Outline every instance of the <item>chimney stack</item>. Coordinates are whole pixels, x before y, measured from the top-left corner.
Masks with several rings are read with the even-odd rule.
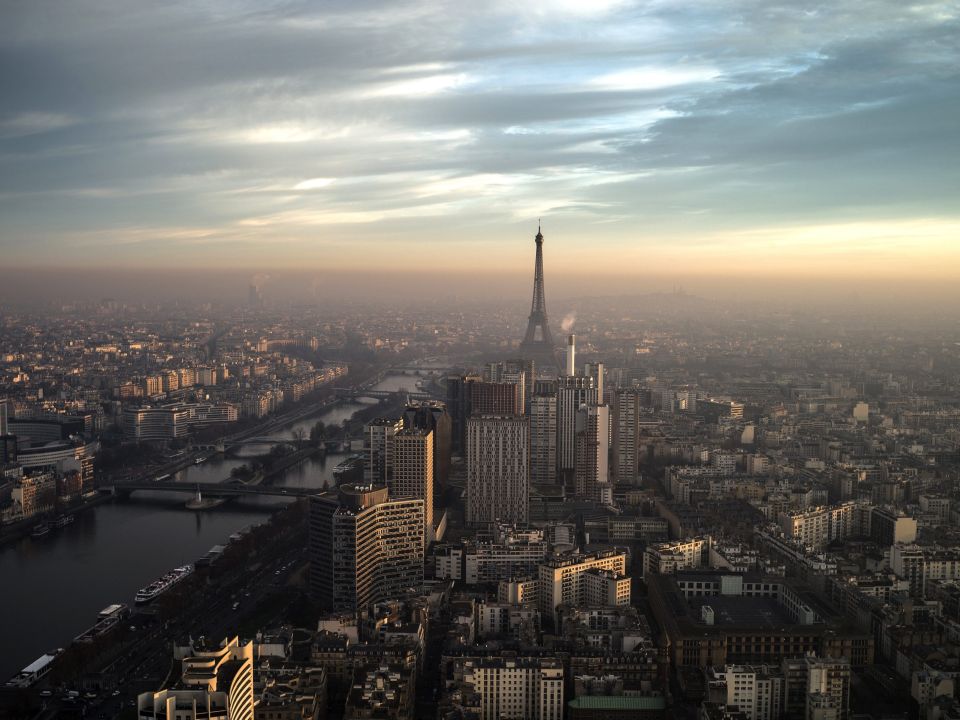
[[[567,358],[566,369],[566,376],[575,376],[575,335],[571,333],[568,337],[566,360]]]

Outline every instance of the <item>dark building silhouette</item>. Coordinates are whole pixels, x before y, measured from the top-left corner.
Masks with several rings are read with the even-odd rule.
[[[0,465],[16,462],[18,454],[18,448],[17,437],[14,435],[0,435]]]
[[[403,415],[404,428],[413,428],[423,430],[429,430],[433,432],[433,448],[434,492],[440,495],[447,486],[449,475],[452,449],[453,433],[453,423],[452,418],[445,405],[437,402],[408,405]]]
[[[452,451],[462,455],[465,451],[466,445],[466,422],[471,413],[470,385],[475,382],[482,382],[482,377],[478,375],[449,375],[446,382],[447,394],[447,409],[451,419],[451,443]]]
[[[485,368],[485,379],[492,382],[505,382],[518,383],[522,385],[524,413],[529,413],[530,404],[536,382],[536,362],[531,359],[515,359],[491,363]]]

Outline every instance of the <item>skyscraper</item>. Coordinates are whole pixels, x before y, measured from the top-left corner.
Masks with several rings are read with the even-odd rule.
[[[639,462],[639,424],[641,404],[641,392],[636,388],[622,388],[613,393],[613,404],[611,416],[613,441],[613,477],[617,483],[634,483],[637,477]]]
[[[524,375],[522,371],[514,381],[505,380],[501,382],[482,381],[471,383],[469,387],[470,397],[470,415],[522,415],[524,411]]]
[[[453,424],[451,415],[444,404],[439,402],[423,402],[423,403],[408,405],[403,414],[404,428],[418,428],[432,431],[434,454],[433,460],[434,472],[434,492],[441,494],[446,487],[449,477],[452,447]]]
[[[530,481],[534,485],[556,484],[558,479],[557,474],[557,399],[555,394],[532,396],[530,404]]]
[[[558,368],[556,350],[550,329],[545,304],[543,257],[542,247],[544,238],[538,225],[538,232],[535,238],[536,247],[534,285],[531,311],[528,320],[528,327],[520,347],[520,353],[523,358],[534,360],[543,368]]]
[[[393,462],[394,446],[393,437],[404,428],[403,419],[394,419],[376,418],[366,426],[366,462],[364,470],[364,481],[369,484],[377,484],[390,486],[393,476]]]
[[[522,397],[524,412],[528,414],[531,400],[536,382],[536,361],[528,359],[519,359],[492,363],[487,366],[485,373],[491,382],[505,382],[518,383],[522,385]]]
[[[393,478],[389,488],[391,496],[395,498],[418,498],[424,500],[424,539],[429,544],[433,539],[433,530],[434,438],[432,430],[415,428],[403,428],[393,437],[394,449]]]
[[[348,484],[339,486],[337,493],[312,496],[310,500],[309,548],[310,564],[310,591],[324,610],[353,611],[367,607],[371,603],[404,595],[410,589],[421,588],[423,580],[425,512],[423,500],[418,498],[391,499],[385,486]]]
[[[526,523],[528,518],[529,496],[529,422],[524,416],[474,416],[467,421],[467,523],[478,525],[498,522],[511,523]]]
[[[582,405],[578,412],[576,421],[575,490],[579,497],[601,500],[598,494],[602,487],[609,488],[607,439],[609,435],[609,408],[605,405]]]
[[[593,377],[577,376],[564,376],[559,378],[557,396],[557,441],[558,459],[557,466],[560,474],[569,477],[574,470],[576,420],[578,411],[582,405],[595,405],[599,403]]]
[[[472,383],[482,381],[482,377],[478,375],[449,375],[446,380],[446,390],[447,406],[451,419],[451,451],[463,454],[466,449],[466,422],[472,413],[471,408],[470,387]]]
[[[605,367],[603,362],[589,363],[585,365],[584,371],[584,375],[593,378],[595,387],[597,391],[597,404],[603,404],[607,402],[605,395]]]

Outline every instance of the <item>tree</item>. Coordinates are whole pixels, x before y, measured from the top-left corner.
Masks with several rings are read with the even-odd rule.
[[[318,444],[326,438],[326,425],[321,421],[317,421],[310,430],[310,441],[315,444]]]

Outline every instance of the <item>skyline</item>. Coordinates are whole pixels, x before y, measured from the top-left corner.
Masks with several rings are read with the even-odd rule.
[[[6,113],[0,114],[0,243],[7,267],[296,269],[305,272],[514,270],[519,285],[528,285],[537,217],[544,219],[548,306],[558,289],[550,280],[585,272],[601,278],[655,276],[783,278],[955,280],[960,263],[957,149],[957,11],[947,3],[839,2],[826,7],[767,2],[672,4],[546,0],[517,7],[499,2],[475,9],[446,4],[328,3],[322,12],[297,2],[137,8],[111,2],[23,4],[9,7],[0,33]]]
[[[248,305],[250,285],[259,282],[266,305],[276,310],[302,304],[362,308],[443,307],[451,312],[506,311],[526,328],[534,261],[532,247],[528,255],[519,259],[520,266],[482,272],[463,270],[439,272],[429,269],[408,271],[319,269],[313,270],[260,270],[193,267],[168,268],[32,268],[0,267],[0,310],[41,309],[109,299],[132,304],[208,304],[236,307]],[[691,273],[681,266],[669,274],[621,273],[599,276],[581,272],[553,272],[549,252],[545,251],[546,295],[550,327],[556,330],[564,316],[594,302],[621,303],[622,310],[641,313],[670,307],[681,313],[712,312],[781,313],[812,312],[827,316],[881,317],[890,322],[896,318],[911,325],[922,321],[947,326],[957,324],[951,314],[930,313],[930,308],[960,300],[960,289],[951,279],[845,276],[800,278],[783,276],[713,275]],[[684,295],[695,304],[675,302],[676,295]]]

